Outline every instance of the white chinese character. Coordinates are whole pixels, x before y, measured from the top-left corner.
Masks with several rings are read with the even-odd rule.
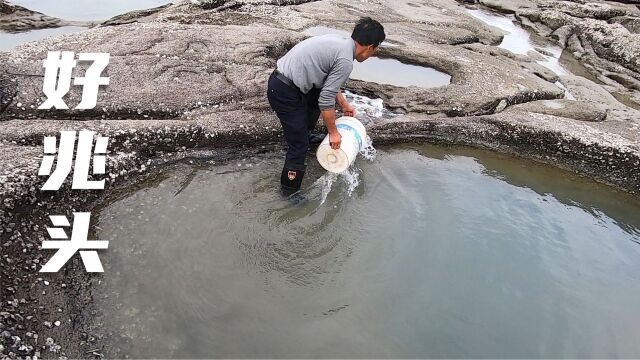
[[[74,218],[72,231],[70,240],[62,227],[70,227],[68,219],[62,215],[53,215],[49,217],[55,227],[48,227],[47,230],[51,239],[66,239],[64,240],[45,240],[42,245],[42,249],[59,249],[42,268],[40,272],[58,272],[74,254],[79,251],[80,255],[85,267],[88,272],[103,272],[104,270],[96,250],[99,249],[107,249],[109,241],[103,240],[87,240],[90,220],[90,213],[86,212],[74,212]],[[82,249],[93,249],[91,250],[80,250]]]
[[[68,109],[68,107],[62,98],[69,92],[73,68],[78,64],[74,58],[74,53],[69,51],[50,51],[44,63],[45,72],[43,86],[43,92],[47,96],[47,100],[38,107],[38,109],[50,109],[54,107],[57,109]],[[94,61],[87,70],[84,77],[76,77],[73,84],[83,86],[82,99],[75,109],[93,109],[96,105],[98,91],[99,85],[109,85],[109,77],[101,77],[101,74],[108,64],[110,55],[109,53],[78,53],[78,61]]]
[[[76,139],[76,131],[61,131],[59,147],[56,149],[56,137],[44,137],[44,156],[38,174],[40,176],[46,176],[51,175],[43,185],[42,190],[58,190],[64,181],[71,172]],[[83,130],[79,132],[77,149],[75,157],[75,165],[73,172],[72,189],[104,189],[105,180],[88,180],[89,170],[92,154],[94,131]],[[105,168],[108,137],[97,137],[93,154],[93,174],[105,174]],[[51,173],[54,161],[56,161],[56,169]]]

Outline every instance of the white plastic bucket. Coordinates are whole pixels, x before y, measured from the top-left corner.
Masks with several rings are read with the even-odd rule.
[[[316,156],[321,166],[328,171],[335,173],[340,173],[346,170],[354,161],[357,155],[366,144],[367,139],[366,130],[363,124],[355,118],[345,116],[336,120],[336,126],[342,137],[340,149],[336,150],[332,149],[329,143],[329,135],[327,135],[317,149]]]

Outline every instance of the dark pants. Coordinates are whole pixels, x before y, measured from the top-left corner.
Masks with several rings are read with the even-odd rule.
[[[288,147],[284,166],[285,170],[305,171],[305,159],[309,146],[309,135],[315,126],[319,118],[321,112],[318,105],[318,98],[320,93],[320,89],[313,88],[305,95],[298,89],[288,85],[276,77],[273,73],[269,79],[268,83],[267,96],[271,107],[276,113],[281,123]]]

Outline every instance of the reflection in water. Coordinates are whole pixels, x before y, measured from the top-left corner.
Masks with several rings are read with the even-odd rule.
[[[107,1],[101,0],[58,0],[54,1],[34,0],[11,0],[12,3],[19,5],[31,10],[43,13],[43,14],[67,20],[81,20],[85,21],[96,20],[105,20],[117,15],[136,10],[147,9],[163,5],[172,2],[169,0],[111,0]]]
[[[119,335],[115,340],[126,356],[139,357],[638,357],[640,353],[636,335],[640,329],[640,244],[639,201],[595,183],[546,166],[478,150],[413,145],[379,151],[375,162],[355,161],[360,185],[349,198],[347,183],[336,180],[324,196],[323,170],[312,161],[305,182],[305,202],[294,204],[280,198],[276,188],[280,154],[269,154],[223,165],[198,168],[182,163],[158,171],[159,179],[149,179],[133,191],[98,210],[98,238],[111,240],[110,248],[101,255],[107,275],[96,291],[97,306],[106,314],[97,320]]]
[[[8,50],[25,43],[44,39],[50,37],[63,34],[84,31],[88,28],[77,26],[62,26],[64,27],[41,29],[33,30],[25,32],[11,33],[0,32],[0,50]]]
[[[372,57],[362,62],[354,61],[354,68],[349,78],[359,80],[403,87],[410,86],[415,86],[425,88],[439,87],[448,85],[451,80],[451,76],[445,73],[436,70],[432,68],[408,64],[403,63],[395,59],[389,59]]]

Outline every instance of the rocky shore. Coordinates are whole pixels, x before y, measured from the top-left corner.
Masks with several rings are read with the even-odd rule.
[[[420,141],[477,146],[510,153],[565,168],[637,195],[640,191],[640,10],[635,2],[536,0],[532,1],[374,0],[360,2],[322,1],[199,0],[120,15],[87,31],[26,44],[0,54],[0,262],[2,269],[0,284],[0,354],[4,357],[118,357],[117,334],[109,334],[89,319],[100,311],[92,303],[92,288],[100,283],[101,275],[87,275],[76,257],[58,274],[41,274],[37,271],[50,254],[39,249],[46,234],[48,215],[90,210],[120,187],[137,181],[153,168],[186,157],[226,159],[279,148],[280,126],[265,99],[266,80],[278,57],[306,36],[301,31],[318,24],[348,31],[359,17],[369,15],[385,24],[389,45],[382,46],[378,54],[411,64],[431,67],[451,75],[451,85],[436,88],[400,87],[350,79],[346,88],[359,94],[383,99],[385,106],[401,115],[368,124],[375,144]],[[54,195],[40,191],[44,179],[36,176],[42,156],[42,137],[66,130],[90,129],[110,138],[105,192],[69,191],[69,184]],[[48,51],[59,50],[62,42],[67,50],[79,52],[108,52],[112,56],[106,71],[111,84],[100,92],[95,110],[44,111],[36,109],[42,101],[42,62]],[[565,49],[560,60],[572,68],[571,74],[557,75],[538,63],[535,55],[519,55],[497,47],[505,34],[466,13],[467,7],[489,9],[514,16],[523,27]],[[11,31],[62,25],[61,20],[1,2],[0,30]],[[71,109],[80,101],[79,88],[74,87],[65,99]],[[576,99],[568,99],[558,82]]]
[[[61,19],[43,14],[39,12],[33,11],[21,6],[15,5],[2,0],[0,3],[0,31],[9,32],[22,32],[37,29],[54,28],[64,26],[90,26],[95,24],[93,22],[71,21]]]

